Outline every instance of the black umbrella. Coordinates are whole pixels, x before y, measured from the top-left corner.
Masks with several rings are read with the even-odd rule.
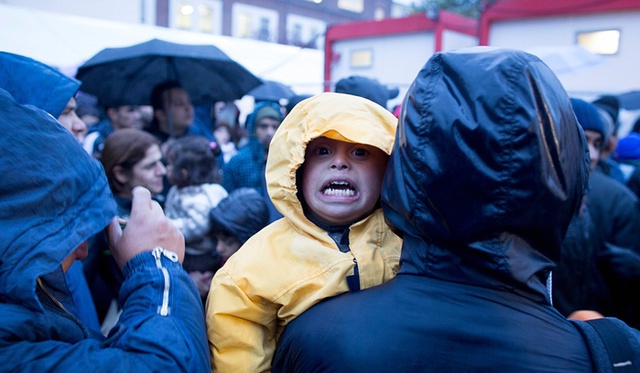
[[[252,96],[257,101],[270,101],[279,102],[280,99],[288,99],[294,96],[295,92],[288,86],[282,83],[274,81],[267,80],[263,80],[263,84],[260,85],[248,92],[247,95]]]
[[[168,80],[178,81],[189,94],[195,105],[209,104],[215,101],[229,101],[241,98],[253,88],[259,85],[262,81],[215,46],[211,45],[193,45],[173,43],[156,39],[123,48],[106,48],[79,67],[76,78],[82,82],[81,90],[97,97],[101,103],[111,106],[124,105],[150,105],[150,97],[154,86]]]
[[[629,110],[635,110],[640,109],[640,91],[631,91],[617,95],[617,97],[620,103],[620,107]]]

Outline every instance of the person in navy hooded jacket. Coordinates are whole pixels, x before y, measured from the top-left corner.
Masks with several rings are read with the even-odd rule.
[[[569,98],[556,77],[538,58],[520,51],[478,47],[435,54],[417,75],[402,105],[396,140],[383,181],[382,206],[391,228],[404,238],[399,271],[395,279],[369,290],[339,296],[314,306],[284,328],[273,361],[273,372],[440,372],[499,371],[510,372],[613,371],[614,364],[637,370],[640,352],[639,333],[616,319],[606,319],[621,329],[617,337],[629,345],[632,353],[621,361],[611,360],[591,324],[565,319],[551,304],[551,276],[568,226],[588,184],[589,158],[585,137],[576,120]]]
[[[50,114],[82,144],[87,131],[87,126],[79,117],[76,112],[77,104],[75,96],[81,83],[75,79],[70,78],[53,68],[41,62],[25,56],[0,51],[0,89],[6,90],[19,104],[30,105],[43,110]],[[75,303],[79,318],[88,326],[96,330],[100,330],[100,325],[94,302],[84,272],[83,263],[78,261],[73,263],[65,275],[68,284]]]
[[[149,191],[141,187],[134,191],[132,214],[123,232],[115,218],[116,207],[102,168],[82,147],[67,130],[48,113],[36,108],[19,104],[7,91],[0,89],[0,173],[3,179],[0,185],[0,328],[0,371],[53,372],[173,371],[202,372],[210,369],[202,306],[194,285],[180,264],[184,254],[184,240],[178,230],[165,218],[159,205],[151,200]],[[119,296],[124,307],[118,323],[107,338],[87,327],[79,321],[63,274],[76,259],[81,259],[87,255],[87,239],[107,227],[111,252],[126,277]]]

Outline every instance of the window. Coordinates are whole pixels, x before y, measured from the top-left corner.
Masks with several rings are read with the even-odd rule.
[[[213,24],[214,22],[213,17],[214,13],[212,7],[205,5],[201,4],[198,6],[198,10],[200,18],[199,27],[200,25],[200,31],[208,33],[213,33]]]
[[[302,45],[302,26],[299,24],[294,24],[293,28],[292,33],[290,44],[295,45]]]
[[[261,18],[260,19],[260,26],[257,37],[256,38],[257,40],[268,41],[270,40],[269,25],[270,23],[268,18],[263,17]]]
[[[326,23],[321,20],[293,14],[288,14],[286,18],[287,42],[292,45],[301,46],[307,48],[317,48],[322,47],[322,43],[324,39],[323,35],[326,28]]]
[[[358,13],[362,13],[364,10],[364,0],[338,0],[338,4],[337,5],[339,9],[341,9],[349,11]]]
[[[251,16],[247,13],[240,13],[238,19],[238,36],[242,38],[250,38],[251,36]]]
[[[223,4],[222,0],[170,0],[170,17],[169,21],[170,27],[185,30],[218,35],[222,33],[222,22]]]
[[[243,38],[247,38],[271,42],[277,40],[279,36],[279,15],[278,11],[268,8],[249,5],[238,2],[235,2],[232,6],[231,12],[232,26],[231,36]],[[289,34],[285,35],[285,38],[291,34],[289,30]]]
[[[355,50],[351,52],[350,59],[350,67],[355,68],[364,68],[371,67],[372,63],[372,49],[367,49],[365,50]]]
[[[600,30],[602,31],[581,32],[577,33],[577,44],[583,47],[593,53],[605,55],[612,55],[617,53],[619,48],[620,32],[619,30]]]
[[[192,23],[191,19],[193,12],[194,14],[194,9],[193,5],[187,2],[179,2],[179,10],[176,22],[176,26],[181,29],[190,30],[192,27]]]
[[[311,48],[320,48],[319,44],[318,46],[318,41],[320,40],[324,40],[322,36],[324,32],[324,29],[320,31],[314,27],[310,27],[310,38],[308,42],[306,43],[306,47]]]

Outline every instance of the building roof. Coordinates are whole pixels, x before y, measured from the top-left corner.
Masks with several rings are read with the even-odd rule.
[[[488,45],[490,28],[492,23],[503,21],[509,21],[521,19],[541,18],[563,16],[575,15],[598,14],[610,12],[618,12],[630,10],[640,10],[640,1],[636,0],[610,0],[606,1],[594,0],[498,0],[489,4],[482,13],[480,21],[480,26],[479,39],[480,45]]]

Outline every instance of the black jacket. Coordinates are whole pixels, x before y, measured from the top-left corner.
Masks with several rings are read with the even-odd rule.
[[[640,205],[635,195],[623,184],[599,172],[593,172],[589,178],[588,206],[599,235],[600,241],[610,243],[619,246],[632,248],[640,253]]]
[[[553,72],[535,57],[518,51],[479,47],[434,55],[420,72],[404,100],[396,140],[386,173],[382,193],[383,210],[390,224],[404,239],[400,270],[396,278],[383,285],[354,294],[346,294],[317,305],[289,324],[281,336],[274,361],[274,371],[370,372],[473,371],[537,372],[552,371],[590,371],[601,361],[593,360],[581,332],[550,305],[548,278],[560,255],[561,243],[571,219],[579,205],[587,185],[589,162],[587,146],[566,94]],[[640,344],[634,339],[635,350],[640,352]]]
[[[605,245],[599,239],[588,209],[584,208],[581,212],[576,214],[572,220],[562,245],[561,258],[556,268],[553,272],[553,304],[564,316],[568,316],[573,312],[580,310],[593,310],[605,315],[613,315],[611,295],[601,271],[599,264],[599,257]]]

